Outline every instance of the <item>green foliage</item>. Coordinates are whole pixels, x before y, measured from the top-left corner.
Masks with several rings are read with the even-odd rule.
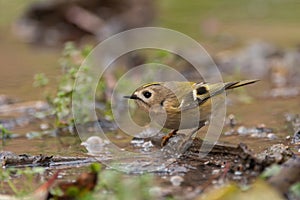
[[[3,140],[7,138],[10,138],[12,134],[12,133],[1,124],[0,125],[1,137]]]
[[[1,169],[0,172],[0,179],[1,187],[1,191],[3,191],[4,187],[4,183],[7,183],[11,190],[16,194],[18,194],[18,190],[17,189],[13,183],[10,176],[14,171],[14,169],[13,168],[10,168],[6,169]]]
[[[153,178],[151,175],[147,174],[136,176],[131,176],[129,177],[119,172],[107,170],[101,173],[99,177],[100,181],[96,193],[95,191],[95,196],[104,199],[121,199],[125,200],[144,199],[144,200],[151,199],[155,199],[149,191],[153,182]]]
[[[294,199],[298,198],[296,199],[300,198],[300,182],[296,182],[298,183],[292,185],[290,188],[291,193],[297,198]]]
[[[79,195],[80,191],[78,190],[80,189],[74,186],[70,186],[72,187],[67,188],[66,195],[67,193],[67,196],[75,197]]]
[[[46,86],[49,82],[49,80],[45,75],[44,73],[38,73],[40,74],[35,74],[34,79],[34,81],[33,86],[36,87],[42,87]]]
[[[128,200],[141,199],[146,200],[151,199],[155,199],[153,195],[149,191],[153,184],[153,176],[148,174],[133,176],[135,175],[127,175],[120,172],[115,171],[111,170],[101,170],[101,164],[97,163],[90,164],[90,172],[98,172],[98,182],[93,192],[84,191],[80,188],[75,187],[70,187],[65,191],[61,191],[61,189],[57,187],[51,188],[51,194],[55,196],[61,196],[64,194],[68,194],[68,196],[77,197],[74,199],[119,199]],[[8,185],[15,195],[20,196],[29,196],[37,186],[33,184],[36,176],[45,173],[45,168],[38,167],[34,168],[30,168],[20,169],[12,168],[0,169],[0,187],[1,191],[4,191],[5,185]],[[28,184],[22,184],[22,190],[15,184],[14,179],[19,181],[22,176]]]
[[[35,168],[27,168],[21,169],[11,168],[1,169],[0,172],[0,184],[1,190],[2,192],[5,187],[4,186],[5,182],[13,192],[18,196],[22,196],[27,195],[35,189],[33,183],[36,176],[36,175],[40,175],[44,173],[45,172],[45,168],[37,167]],[[27,184],[22,185],[22,189],[19,189],[13,181],[12,177],[16,178],[17,179],[16,177],[20,178],[23,177],[26,179]]]
[[[91,86],[95,80],[92,76],[94,76],[88,64],[82,65],[83,61],[90,53],[92,49],[92,46],[87,46],[81,49],[77,49],[73,43],[69,42],[70,43],[66,43],[64,50],[63,50],[61,59],[59,61],[62,71],[62,75],[59,77],[57,89],[54,94],[47,97],[48,102],[52,106],[52,110],[51,114],[55,117],[55,127],[72,126],[74,123],[72,112],[72,105],[75,104],[77,108],[84,107],[84,105],[91,104],[94,99],[88,95],[91,91]],[[44,87],[49,83],[48,79],[45,75],[41,73],[42,74],[36,74],[34,78],[34,86],[39,87]],[[98,85],[96,92],[96,97],[101,97],[96,100],[106,100],[100,96],[105,96],[106,85],[105,80],[101,79]],[[77,122],[84,123],[89,121],[91,112],[87,109],[81,109],[80,112],[80,116],[78,116]],[[103,115],[108,119],[112,119],[111,106],[109,102],[105,102],[103,109],[99,112]],[[82,84],[76,84],[76,88],[74,88],[75,81],[78,83],[84,83]],[[76,97],[76,102],[72,102],[72,98]]]
[[[90,168],[91,172],[95,173],[99,173],[101,171],[101,167],[103,167],[98,163],[92,163],[90,166]]]
[[[259,176],[264,179],[265,179],[275,175],[278,174],[281,168],[280,165],[276,164],[274,164],[264,170],[262,174]]]
[[[67,191],[62,191],[58,188],[51,189],[51,194],[55,196],[61,196],[66,193],[70,197],[76,197],[73,199],[117,199],[128,200],[141,199],[146,200],[154,198],[149,191],[153,182],[153,177],[147,174],[138,176],[129,176],[119,172],[111,170],[105,170],[101,171],[101,164],[97,163],[94,163],[89,166],[91,172],[98,172],[98,182],[93,192],[89,192],[75,186],[72,186],[67,189]]]
[[[82,66],[80,73],[78,71],[84,58],[91,52],[92,48],[91,46],[87,46],[80,50],[76,48],[73,43],[69,42],[70,43],[66,43],[64,50],[63,50],[61,59],[59,61],[62,70],[62,74],[59,78],[57,90],[53,96],[48,96],[47,99],[50,105],[52,105],[52,112],[51,114],[55,116],[55,125],[58,127],[68,125],[72,125],[74,121],[72,114],[72,96],[74,92],[74,84],[76,80],[79,81],[87,83],[82,85],[80,85],[77,92],[83,94],[90,89],[88,84],[93,80],[88,74],[89,70],[89,66]],[[34,81],[33,85],[36,87],[45,87],[49,82],[48,78],[42,73],[34,75]],[[79,119],[83,122],[85,122],[86,118],[82,118],[84,119]],[[84,117],[90,113],[83,113]],[[81,98],[85,98],[84,96]]]
[[[5,144],[5,139],[11,138],[12,133],[7,129],[0,123],[0,128],[2,143],[2,148]]]
[[[72,95],[74,91],[73,86],[77,76],[77,72],[84,58],[87,56],[91,49],[89,46],[80,51],[75,47],[73,43],[66,43],[62,56],[59,62],[61,66],[62,70],[62,75],[60,78],[58,88],[54,98],[49,100],[53,107],[53,113],[56,118],[56,125],[58,126],[65,125],[69,125],[73,124],[72,111]],[[88,71],[88,67],[84,67],[83,73]],[[88,79],[88,77],[81,74],[81,77]]]

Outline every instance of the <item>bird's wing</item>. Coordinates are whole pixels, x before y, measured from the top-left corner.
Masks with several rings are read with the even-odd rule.
[[[208,85],[204,83],[196,83],[193,85],[193,89],[183,97],[179,106],[179,109],[181,109],[181,111],[192,109],[197,107],[204,102],[210,97],[210,95],[208,91]]]
[[[193,90],[182,99],[180,106],[180,108],[182,111],[195,108],[207,101],[210,98],[217,95],[222,93],[223,92],[227,89],[231,89],[235,87],[232,87],[238,83],[238,82],[218,83],[212,84],[208,84],[201,82],[203,83],[198,83],[194,84],[193,89]]]
[[[242,80],[244,81],[240,81],[221,83],[207,84],[202,82],[200,83],[195,83],[192,90],[182,98],[179,108],[183,111],[184,110],[193,109],[197,107],[207,101],[208,99],[224,92],[225,90],[232,89],[239,87],[257,82],[259,80]]]

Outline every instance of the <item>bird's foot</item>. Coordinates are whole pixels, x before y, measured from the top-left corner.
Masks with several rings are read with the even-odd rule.
[[[162,147],[164,147],[166,145],[170,138],[176,135],[178,130],[173,130],[173,131],[162,137],[161,146]]]

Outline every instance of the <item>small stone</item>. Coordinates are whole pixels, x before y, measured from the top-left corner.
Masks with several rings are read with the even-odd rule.
[[[260,138],[264,138],[267,137],[267,133],[266,132],[262,132],[259,136]]]
[[[81,143],[81,145],[85,147],[88,151],[90,153],[98,153],[102,152],[103,148],[106,144],[105,140],[104,140],[101,138],[97,136],[93,136],[89,137],[86,141]]]
[[[249,136],[251,137],[258,138],[259,136],[259,134],[257,133],[253,133]]]
[[[291,114],[287,113],[286,115],[285,113],[285,118],[287,122],[291,122],[294,118],[295,117]]]
[[[49,124],[45,123],[41,123],[43,124],[40,124],[40,128],[41,130],[45,130],[49,129]]]
[[[246,127],[242,126],[241,126],[237,129],[237,133],[241,135],[247,135],[248,133],[248,131]]]
[[[205,165],[207,165],[211,162],[209,161],[204,162]]]
[[[40,138],[42,137],[42,133],[38,132],[33,132],[35,131],[26,133],[26,137],[29,139],[33,139]]]
[[[227,131],[223,134],[226,136],[229,136],[234,134],[235,131],[232,129],[232,130]]]
[[[234,176],[233,175],[233,180],[241,180],[242,178],[242,176],[238,175]]]
[[[147,141],[149,142],[145,142],[142,146],[144,148],[154,147],[153,146],[153,145],[151,141]]]
[[[266,125],[262,123],[262,124],[257,125],[257,129],[261,129],[262,130],[266,128]]]
[[[268,135],[267,133],[267,138],[272,139],[272,140],[277,139],[277,136],[273,133],[269,133]]]
[[[151,141],[149,141],[142,144],[143,151],[150,151],[151,147],[153,147],[154,146]]]
[[[181,176],[173,176],[170,178],[170,182],[171,182],[173,186],[180,186],[181,184],[184,180]]]
[[[240,171],[236,171],[235,170],[234,175],[239,176],[243,175],[242,174],[242,172]]]
[[[231,114],[227,117],[226,122],[226,124],[230,126],[232,128],[234,128],[235,127],[237,123],[234,115],[232,114]]]
[[[135,146],[139,147],[142,146],[144,142],[145,142],[143,138],[138,138],[134,137],[131,141],[130,143]]]
[[[212,171],[212,175],[219,174],[220,172],[220,170],[218,169],[216,169]]]

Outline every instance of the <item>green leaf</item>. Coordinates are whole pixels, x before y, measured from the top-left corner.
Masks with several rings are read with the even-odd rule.
[[[281,168],[279,165],[275,164],[272,165],[264,170],[264,172],[259,176],[264,179],[265,179],[275,175],[278,174]]]

